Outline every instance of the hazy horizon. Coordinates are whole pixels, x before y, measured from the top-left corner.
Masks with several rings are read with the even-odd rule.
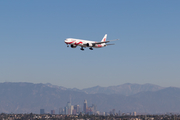
[[[77,88],[75,87],[69,88],[65,86],[52,84],[53,83],[40,83],[26,82],[11,82],[5,81],[7,82],[0,82],[1,83],[25,83],[38,84],[50,84],[55,86],[64,87],[68,89],[72,89],[75,88],[80,90],[88,88],[91,88],[99,86],[100,87],[111,87],[123,85],[128,84],[135,85],[133,84],[142,85],[147,85],[147,84],[159,86],[165,88],[171,87],[175,87],[176,86],[163,86],[155,84],[147,83],[142,84],[136,83],[125,83],[116,85],[102,86],[100,85],[92,86],[84,88]],[[180,87],[176,87],[178,88],[180,88]]]

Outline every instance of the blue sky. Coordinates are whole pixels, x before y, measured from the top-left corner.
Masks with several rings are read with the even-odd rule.
[[[25,1],[21,0],[17,1],[8,1],[0,1],[0,82],[21,82],[44,83],[49,83],[70,88],[76,87],[81,89],[98,85],[103,86],[107,86],[118,85],[126,83],[136,83],[140,84],[149,83],[167,87],[172,86],[180,87],[180,20],[180,1],[170,1],[166,0],[160,1],[153,0],[149,1],[139,0],[136,1],[130,0],[123,1],[117,0],[112,1],[108,0],[89,1],[81,0],[76,1],[72,0],[63,1],[57,0],[52,1],[46,0],[37,0]],[[98,49],[91,51],[87,48],[82,52],[78,46],[77,49],[67,48],[64,42],[65,39],[70,37],[84,39],[99,41],[103,38],[104,34],[108,34],[108,40],[119,38],[121,39],[118,41],[114,42],[116,45]]]

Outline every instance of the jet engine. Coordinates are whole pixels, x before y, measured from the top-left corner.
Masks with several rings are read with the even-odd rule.
[[[78,46],[74,45],[71,45],[71,48],[76,48]]]
[[[89,47],[94,47],[95,45],[91,43],[87,43],[86,46]]]

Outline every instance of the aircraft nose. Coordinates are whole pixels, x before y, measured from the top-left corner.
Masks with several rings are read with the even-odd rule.
[[[66,43],[67,43],[67,40],[63,41]]]

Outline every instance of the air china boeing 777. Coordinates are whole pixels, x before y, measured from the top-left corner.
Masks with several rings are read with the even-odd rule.
[[[112,40],[106,41],[107,35],[106,33],[105,35],[101,41],[101,42],[92,41],[79,39],[69,38],[66,39],[65,42],[67,45],[68,48],[70,44],[71,48],[76,48],[78,46],[82,47],[79,49],[81,50],[85,50],[83,48],[84,46],[84,48],[89,47],[90,50],[93,50],[93,48],[100,48],[104,47],[108,45],[115,45],[113,44],[105,44],[111,41],[115,41],[116,40]]]

